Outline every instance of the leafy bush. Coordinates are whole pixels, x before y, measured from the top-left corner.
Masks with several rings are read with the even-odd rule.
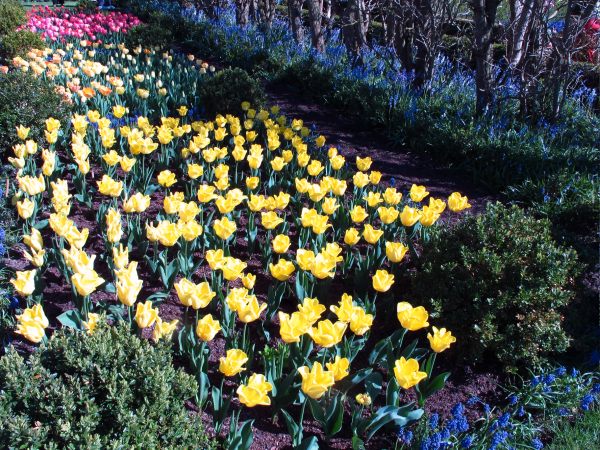
[[[18,0],[0,0],[0,37],[5,35],[20,26],[26,23],[26,14],[24,8]]]
[[[70,108],[54,90],[52,86],[40,79],[35,78],[25,73],[13,71],[6,74],[0,74],[0,151],[3,153],[13,145],[17,139],[15,127],[21,124],[25,124],[31,128],[30,139],[38,139],[43,137],[44,121],[49,117],[53,117],[66,124]]]
[[[159,25],[153,25],[144,24],[133,27],[128,33],[125,38],[126,46],[129,48],[133,48],[141,45],[145,47],[157,47],[164,48],[173,42],[173,35],[169,28],[166,28]]]
[[[550,353],[561,352],[567,348],[569,340],[561,327],[562,318],[560,308],[566,306],[574,296],[570,286],[577,273],[577,262],[575,252],[560,246],[552,239],[549,222],[545,220],[537,220],[527,215],[519,207],[505,207],[498,203],[489,205],[485,214],[478,216],[469,216],[459,223],[435,234],[425,247],[413,279],[413,294],[437,316],[444,318],[445,325],[455,333],[461,345],[457,347],[466,361],[474,363],[488,362],[495,359],[507,370],[511,371],[524,366],[540,365]]]
[[[215,76],[206,79],[199,89],[199,95],[202,106],[204,107],[208,116],[211,117],[218,113],[241,114],[241,103],[248,100],[254,108],[260,107],[264,103],[265,95],[261,86],[257,80],[253,78],[245,71],[236,67],[235,69],[225,69],[217,72]]]
[[[21,30],[19,31],[11,31],[0,39],[0,56],[10,60],[16,56],[24,56],[31,48],[44,48],[45,46],[44,42],[39,34],[26,30]]]
[[[183,402],[195,394],[197,385],[193,377],[175,369],[172,364],[170,350],[165,344],[154,347],[147,341],[132,336],[126,326],[100,326],[93,335],[61,330],[26,361],[13,350],[0,359],[0,422],[4,425],[0,430],[0,446],[6,448],[211,448],[212,444],[204,434],[199,417],[189,415]]]

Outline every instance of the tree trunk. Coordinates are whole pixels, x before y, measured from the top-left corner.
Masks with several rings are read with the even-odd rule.
[[[251,0],[235,0],[236,12],[236,23],[241,26],[247,25],[249,21],[250,12],[250,8]]]
[[[312,44],[315,49],[321,53],[324,49],[324,39],[322,22],[323,12],[323,0],[307,0]]]
[[[288,10],[288,14],[291,27],[295,41],[299,44],[303,43],[304,36],[302,18],[302,6],[305,0],[287,0]]]
[[[260,22],[261,26],[266,29],[270,29],[271,27],[275,11],[276,4],[275,0],[258,0],[258,5]]]
[[[501,0],[471,0],[471,6],[473,11],[474,27],[474,41],[473,56],[476,68],[475,72],[476,90],[476,111],[478,115],[483,114],[492,103],[493,97],[491,78],[492,59],[491,56],[491,45],[492,31],[496,16],[497,9]]]

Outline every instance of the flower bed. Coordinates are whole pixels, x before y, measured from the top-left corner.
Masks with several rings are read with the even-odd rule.
[[[27,23],[24,28],[34,32],[39,32],[44,37],[53,41],[71,37],[80,39],[101,40],[104,35],[111,33],[125,33],[133,27],[141,23],[137,17],[130,14],[118,12],[99,12],[94,14],[80,13],[64,8],[52,8],[47,7],[32,8],[27,15]]]
[[[11,282],[22,299],[23,313],[18,316],[17,333],[34,343],[45,341],[48,329],[60,324],[93,334],[99,322],[128,321],[133,331],[156,341],[173,338],[199,382],[197,403],[210,409],[216,433],[221,434],[227,417],[232,425],[224,438],[229,448],[245,448],[251,440],[251,421],[241,422],[238,402],[248,407],[266,406],[285,420],[294,444],[317,445],[317,437],[303,435],[303,416],[308,409],[320,428],[320,436],[326,440],[342,431],[345,416],[355,440],[369,440],[387,424],[401,427],[421,416],[426,399],[441,388],[450,373],[436,373],[434,356],[450,347],[456,339],[436,321],[428,333],[416,333],[429,327],[427,310],[396,299],[394,283],[416,239],[425,238],[442,214],[455,214],[469,207],[467,198],[455,192],[446,199],[432,198],[424,186],[413,185],[407,193],[390,186],[371,168],[371,158],[356,158],[356,172],[339,152],[298,120],[289,120],[275,108],[256,110],[243,103],[244,116],[219,115],[213,120],[195,120],[190,113],[196,101],[190,88],[201,76],[198,64],[140,49],[130,52],[107,35],[104,45],[72,42],[13,60],[14,67],[30,70],[63,87],[78,111],[68,123],[47,119],[44,142],[29,140],[26,123],[17,129],[21,143],[14,146],[11,162],[17,170],[16,209],[23,222],[24,261]],[[56,310],[56,296],[62,297],[57,323],[48,311]],[[419,345],[419,334],[427,334],[429,348]],[[344,411],[348,404],[360,409],[349,417]],[[415,389],[412,401],[403,391]],[[392,307],[397,317],[385,317]],[[381,332],[370,332],[375,324]]]

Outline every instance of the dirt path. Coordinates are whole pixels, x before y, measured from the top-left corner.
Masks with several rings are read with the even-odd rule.
[[[280,84],[266,87],[269,104],[278,105],[285,114],[292,117],[303,119],[307,126],[314,126],[318,132],[327,137],[327,145],[335,146],[349,159],[353,160],[355,156],[370,156],[374,160],[373,168],[382,172],[385,179],[394,178],[402,189],[409,189],[412,183],[425,185],[434,196],[446,197],[455,190],[468,197],[475,213],[482,212],[487,202],[495,200],[494,196],[472,182],[467,175],[459,173],[455,170],[436,166],[432,159],[424,155],[414,153],[404,147],[394,147],[383,135],[358,127],[354,119],[344,116],[344,113],[327,106],[323,106],[306,99],[296,89]]]

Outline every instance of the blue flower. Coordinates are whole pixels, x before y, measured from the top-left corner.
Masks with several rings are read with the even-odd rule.
[[[470,448],[474,440],[474,437],[470,435],[468,435],[462,439],[460,443],[462,449],[463,448]]]
[[[436,429],[438,426],[439,420],[439,416],[437,413],[433,413],[435,414],[432,414],[429,420],[429,427],[432,429]]]
[[[558,409],[557,412],[558,415],[563,417],[569,415],[569,411],[564,407],[562,407]]]
[[[588,411],[590,407],[590,405],[594,402],[595,398],[591,393],[588,393],[581,399],[580,406],[583,411]]]
[[[509,422],[511,415],[509,412],[504,412],[506,413],[502,414],[498,421],[499,426],[502,428],[506,427]]]
[[[400,441],[403,444],[408,445],[412,442],[413,436],[413,435],[412,431],[407,430],[404,428],[400,428],[397,433],[397,437]]]
[[[541,450],[544,446],[541,440],[537,438],[534,438],[531,442],[530,446],[531,445],[535,450]]]
[[[518,401],[518,396],[516,395],[511,395],[509,398],[509,404],[511,405],[515,405]]]
[[[479,402],[480,401],[479,397],[475,396],[473,396],[469,398],[466,403],[468,406],[472,406]]]
[[[0,257],[2,257],[4,256],[6,252],[6,248],[4,244],[0,242]]]
[[[462,403],[458,403],[452,408],[451,412],[453,416],[459,416],[464,414],[464,406]]]
[[[591,391],[593,394],[597,394],[600,393],[600,383],[595,383]]]
[[[519,418],[524,416],[525,414],[525,410],[523,406],[520,406],[516,412],[516,416],[519,417]]]

